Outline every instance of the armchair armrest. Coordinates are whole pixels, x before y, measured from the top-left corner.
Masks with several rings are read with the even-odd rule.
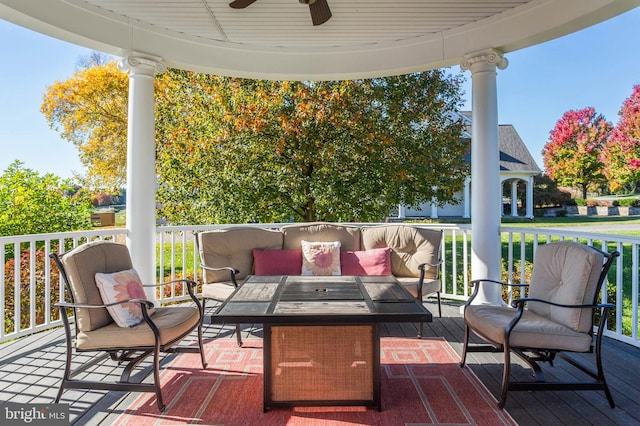
[[[186,283],[188,292],[191,298],[201,312],[202,314],[203,310],[201,304],[196,295],[195,291],[197,287],[197,283],[195,281],[186,279],[176,279],[178,280],[173,280],[159,283],[155,284],[144,284],[143,287],[159,287],[175,283]]]
[[[517,287],[521,288],[530,286],[527,284],[523,284],[507,283],[495,280],[489,279],[477,279],[469,282],[469,287],[473,288],[473,292],[465,304],[467,307],[474,300],[477,295],[482,284],[486,283],[489,284],[499,285],[503,287]]]
[[[422,295],[424,278],[426,270],[432,267],[436,267],[436,277],[440,276],[439,275],[440,267],[443,263],[442,258],[435,263],[426,262],[418,265],[418,269],[420,270],[420,274],[418,284],[417,292],[419,300],[422,300]]]
[[[138,303],[147,308],[152,308],[155,306],[152,302],[145,299],[127,299],[124,300],[107,304],[92,304],[80,303],[58,302],[53,305],[57,307],[68,308],[105,308],[126,303]]]
[[[206,270],[215,271],[225,271],[225,270],[230,272],[230,279],[237,289],[238,285],[236,279],[236,274],[239,274],[240,271],[238,269],[231,267],[210,267],[203,264],[201,264],[201,267]]]
[[[517,308],[523,307],[528,302],[537,302],[546,304],[558,307],[567,308],[573,308],[578,309],[589,308],[593,309],[600,308],[611,308],[615,305],[608,303],[600,304],[592,305],[594,304],[572,305],[560,304],[542,299],[525,297],[527,298],[520,298],[512,301],[511,304],[512,307]]]

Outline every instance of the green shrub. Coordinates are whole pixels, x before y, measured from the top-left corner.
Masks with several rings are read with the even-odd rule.
[[[579,206],[585,206],[586,204],[586,200],[581,198],[578,198],[574,200],[576,205]]]
[[[640,205],[640,199],[634,198],[624,198],[626,199],[622,199],[618,200],[618,204],[619,206],[632,207],[639,207]]]

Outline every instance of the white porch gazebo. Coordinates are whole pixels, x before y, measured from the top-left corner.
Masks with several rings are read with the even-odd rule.
[[[127,188],[128,203],[127,214],[128,241],[134,264],[144,281],[155,280],[155,180],[153,76],[169,67],[232,76],[263,79],[325,80],[361,78],[409,73],[459,64],[471,73],[473,122],[472,149],[472,278],[500,278],[500,193],[496,81],[497,69],[505,70],[508,63],[503,54],[571,33],[610,18],[640,5],[640,0],[536,0],[466,1],[405,0],[401,1],[327,0],[333,16],[327,23],[312,26],[308,7],[294,0],[259,0],[245,9],[231,9],[227,0],[0,0],[0,18],[54,37],[124,58],[121,67],[130,74]],[[498,302],[500,294],[480,295],[479,302]]]

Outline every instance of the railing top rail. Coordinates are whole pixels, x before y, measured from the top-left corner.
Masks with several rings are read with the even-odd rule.
[[[209,230],[224,229],[237,226],[262,228],[277,229],[287,225],[298,224],[301,223],[286,222],[282,223],[259,223],[237,224],[200,225],[159,226],[156,228],[157,232],[170,232],[193,231],[204,231]],[[402,222],[403,225],[425,228],[446,229],[471,230],[470,225],[464,224],[429,223],[414,223]],[[364,223],[350,222],[337,222],[337,224],[362,227],[366,226],[385,225],[391,225],[395,222],[385,223],[387,222],[368,222]]]
[[[522,233],[538,235],[559,235],[568,237],[583,238],[587,238],[599,240],[613,241],[627,243],[636,244],[640,243],[640,237],[627,236],[615,234],[594,232],[582,230],[577,231],[573,231],[568,227],[545,228],[539,227],[528,227],[500,226],[500,232]]]
[[[59,238],[64,238],[101,237],[115,235],[123,235],[129,232],[126,228],[111,228],[109,229],[102,229],[78,231],[69,231],[54,233],[32,234],[13,236],[4,236],[0,237],[0,244],[6,244],[30,242],[47,240],[51,240]]]

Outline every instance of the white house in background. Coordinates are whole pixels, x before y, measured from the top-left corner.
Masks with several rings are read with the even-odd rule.
[[[506,183],[510,184],[503,194],[502,200],[507,200],[511,207],[506,211],[502,210],[504,215],[508,215],[514,217],[518,216],[518,202],[517,195],[518,185],[525,185],[526,199],[523,204],[526,208],[525,218],[533,218],[533,184],[534,176],[542,173],[526,146],[512,124],[498,125],[499,148],[500,188],[504,188]],[[427,217],[431,218],[446,217],[456,217],[471,218],[471,179],[469,175],[465,180],[464,189],[455,196],[459,202],[454,204],[448,203],[442,206],[437,206],[437,201],[423,204],[417,209],[413,209],[400,205],[398,211],[398,218]],[[470,111],[464,111],[459,113],[458,119],[465,121],[465,128],[462,137],[471,141],[472,115]],[[470,150],[466,156],[466,161],[470,163],[471,155]]]

